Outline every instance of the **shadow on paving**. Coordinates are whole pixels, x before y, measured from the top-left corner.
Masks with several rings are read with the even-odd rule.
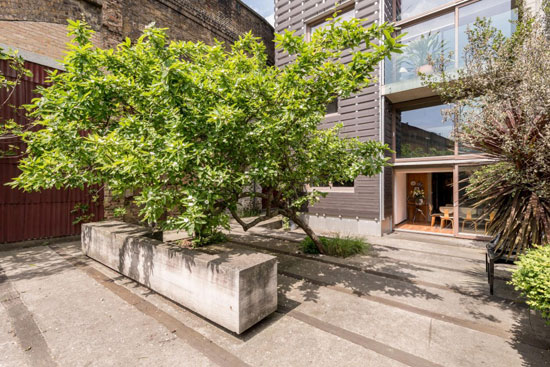
[[[415,298],[434,301],[444,301],[441,296],[413,283],[376,276],[360,271],[329,264],[307,258],[295,258],[296,254],[287,254],[277,253],[279,260],[279,273],[294,280],[279,285],[280,298],[294,289],[299,291],[305,302],[317,302],[319,298],[319,288],[327,286],[335,286],[347,289],[349,293],[360,297],[380,292],[393,297]],[[521,354],[527,366],[540,364],[541,356],[533,356],[533,346],[541,352],[550,350],[550,329],[539,316],[531,315],[527,307],[519,298],[519,294],[504,279],[496,280],[496,296],[489,295],[484,266],[472,259],[472,263],[478,265],[479,270],[462,271],[466,275],[472,277],[472,281],[460,278],[461,283],[471,289],[473,294],[466,294],[457,286],[449,286],[448,290],[460,294],[461,307],[476,320],[483,320],[498,327],[501,322],[499,318],[492,314],[481,311],[478,305],[491,305],[512,314],[512,327],[508,330],[511,336],[508,343]],[[397,263],[377,267],[376,271],[413,279],[418,276],[412,273],[419,270],[433,272],[429,265],[425,267],[409,264]],[[297,244],[282,243],[266,237],[254,237],[253,242],[266,249],[260,251],[281,250],[288,251]],[[248,235],[238,236],[245,241]],[[246,246],[238,244],[234,246]]]
[[[61,272],[73,266],[60,258],[53,259],[47,252],[48,248],[44,246],[18,250],[13,250],[6,252],[0,252],[0,266],[5,272],[10,274],[9,279],[15,282],[21,280],[26,280],[40,278],[46,278],[50,276]]]
[[[432,272],[434,270],[410,264],[385,265],[375,271],[382,273],[387,273],[403,280],[385,278],[381,276],[368,277],[364,271],[345,268],[340,265],[323,263],[311,258],[295,258],[288,254],[278,254],[279,260],[279,269],[285,272],[303,274],[310,278],[314,278],[323,284],[336,285],[349,289],[356,295],[367,294],[377,291],[381,291],[392,296],[410,297],[428,299],[436,299],[441,300],[441,296],[411,282],[404,281],[404,279],[413,279],[417,277],[412,271],[419,270]],[[277,250],[277,244],[271,239],[260,237],[255,237],[254,242],[263,244],[263,249],[255,248],[259,251],[270,253],[270,249]],[[304,295],[308,301],[315,301],[318,297],[317,293],[308,288],[304,290]],[[236,242],[232,247],[247,247]],[[287,251],[289,246],[280,246]],[[245,240],[247,236],[240,236]]]
[[[279,273],[288,277],[289,281],[278,284],[279,307],[276,313],[271,315],[240,335],[232,334],[241,341],[246,342],[254,338],[273,325],[287,313],[301,304],[287,297],[293,288],[299,291],[305,302],[318,302],[320,297],[320,288],[328,286],[335,286],[347,290],[351,294],[358,296],[381,292],[392,297],[416,298],[431,301],[444,301],[440,295],[416,284],[399,280],[386,278],[339,266],[320,262],[312,259],[298,258],[283,254],[277,254],[279,261]],[[530,346],[536,347],[541,353],[550,349],[550,330],[538,316],[532,315],[524,305],[488,295],[486,283],[478,282],[470,285],[481,295],[475,297],[475,301],[484,304],[496,304],[501,309],[513,312],[514,323],[508,344],[522,356],[525,366],[540,366],[541,356],[536,356]],[[10,279],[15,281],[53,275],[73,266],[57,256],[54,261],[43,248],[38,252],[36,248],[1,254],[1,265],[11,273]],[[387,264],[376,269],[378,271],[413,279],[417,277],[413,272],[421,270],[433,272],[437,270],[410,264]],[[231,244],[232,255],[222,253],[211,265],[217,272],[219,267],[229,256],[250,253],[250,249],[243,245]],[[464,309],[476,319],[498,324],[500,320],[493,315],[481,312],[473,303]],[[148,274],[153,271],[153,259],[147,262],[149,269],[137,269],[138,257],[125,260],[128,267],[134,272],[144,271]],[[497,295],[517,295],[505,281],[497,281],[496,288]],[[288,244],[276,243],[271,239],[254,237],[254,242],[263,243],[266,247],[269,242],[273,248],[288,251]],[[121,275],[114,280],[125,282],[124,285],[138,287],[137,283]],[[481,276],[478,272],[472,271],[472,276]],[[269,249],[257,251],[269,253]],[[142,296],[156,293],[151,291]]]

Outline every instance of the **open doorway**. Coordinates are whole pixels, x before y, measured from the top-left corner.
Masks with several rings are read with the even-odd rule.
[[[453,235],[453,175],[451,169],[428,172],[408,171],[400,171],[396,170],[394,184],[394,212],[396,229]]]

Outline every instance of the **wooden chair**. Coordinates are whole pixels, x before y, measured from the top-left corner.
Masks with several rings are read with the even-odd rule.
[[[497,212],[493,211],[489,213],[489,218],[485,218],[485,233],[487,236],[487,232],[488,226],[494,219],[496,215],[496,213]]]
[[[451,228],[454,228],[454,220],[453,216],[450,215],[451,209],[445,208],[440,208],[440,211],[441,209],[443,213],[441,216],[440,214],[441,228],[445,228],[446,227],[446,223],[447,221],[450,222],[451,226]]]
[[[435,224],[436,219],[440,217],[443,214],[439,213],[433,213],[433,205],[431,204],[429,204],[429,215],[431,218],[431,226],[432,228]]]
[[[472,208],[464,208],[465,212],[465,217],[461,218],[462,220],[462,230],[464,233],[464,229],[466,222],[472,222],[474,225],[475,230],[477,233],[477,218],[474,218],[472,214],[473,210]]]

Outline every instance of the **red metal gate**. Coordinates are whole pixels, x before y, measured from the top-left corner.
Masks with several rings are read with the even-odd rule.
[[[103,219],[103,197],[102,193],[96,202],[92,202],[92,195],[88,189],[55,190],[51,189],[35,193],[28,193],[12,189],[5,184],[18,175],[19,171],[17,167],[18,157],[0,157],[0,243],[80,234],[80,224],[73,224],[76,218],[83,214],[92,214],[91,220],[95,221]],[[28,122],[22,110],[15,109],[11,106],[20,106],[31,102],[32,98],[38,97],[34,91],[38,85],[45,85],[48,68],[34,63],[26,62],[25,66],[32,71],[33,76],[24,78],[7,103],[0,107],[0,121],[12,118],[20,123],[27,124]],[[0,148],[4,150],[10,145],[22,146],[21,142],[16,139],[3,140],[0,143]],[[5,61],[0,60],[0,72],[9,77],[14,77],[13,73]],[[80,212],[73,213],[76,204],[86,205],[88,209],[84,213]],[[0,90],[0,103],[6,99],[7,95],[5,90]]]

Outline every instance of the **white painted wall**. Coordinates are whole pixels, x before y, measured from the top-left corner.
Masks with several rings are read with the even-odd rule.
[[[316,232],[323,233],[338,233],[343,236],[380,236],[391,231],[391,217],[383,221],[375,220],[370,220],[358,218],[343,218],[309,214],[305,214],[303,217],[311,228]]]
[[[394,170],[394,193],[393,197],[394,203],[394,224],[396,225],[407,219],[407,201],[406,194],[407,190],[406,183],[406,172],[399,172]]]

